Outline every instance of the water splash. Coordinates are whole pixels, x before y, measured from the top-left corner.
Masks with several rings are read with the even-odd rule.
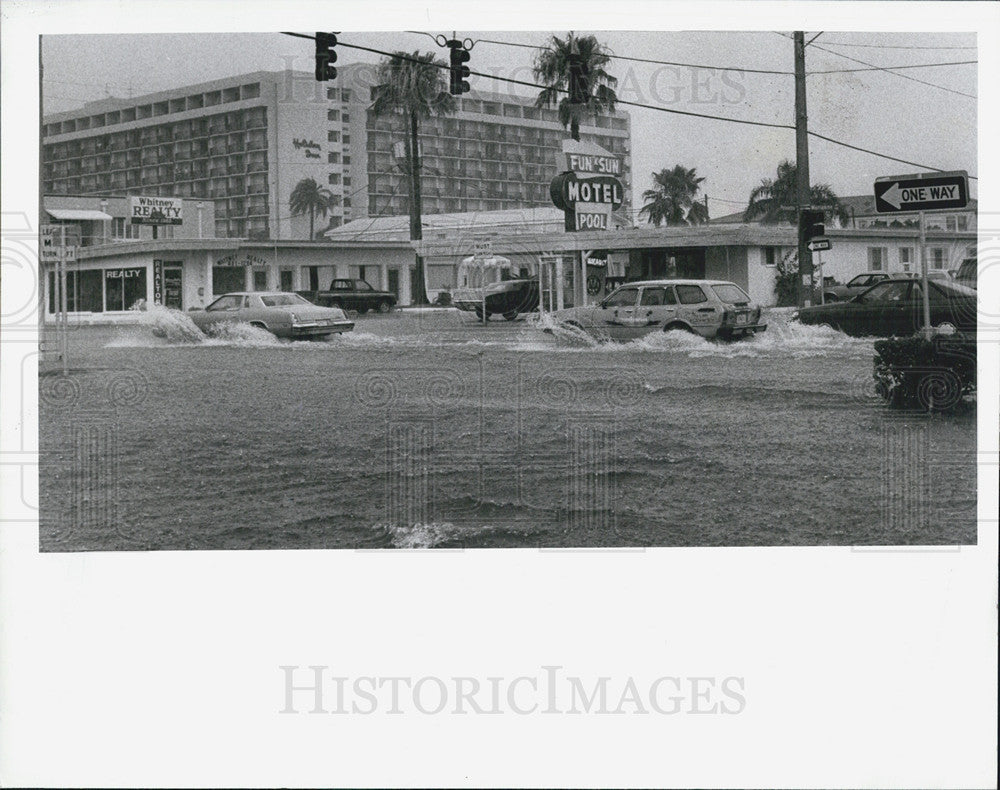
[[[154,336],[164,339],[170,344],[181,344],[200,343],[205,340],[205,336],[201,331],[186,314],[178,310],[157,305],[152,305],[143,313],[140,324],[149,327]]]

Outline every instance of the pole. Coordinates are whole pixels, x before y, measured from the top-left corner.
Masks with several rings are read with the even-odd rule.
[[[808,154],[808,143],[804,33],[798,30],[794,35],[796,149],[797,194],[798,215],[811,204],[811,197]],[[807,306],[811,303],[812,259],[799,218],[798,256],[799,264],[798,293],[798,306]],[[805,285],[808,276],[810,286]]]
[[[65,245],[65,227],[60,225],[60,242],[58,263],[60,287],[60,316],[57,317],[57,321],[60,325],[59,333],[60,339],[60,353],[63,375],[68,375],[68,306],[67,283],[67,269]]]
[[[930,339],[931,333],[931,327],[929,303],[929,297],[928,266],[926,248],[925,214],[922,210],[919,214],[919,230],[920,234],[919,241],[920,249],[923,310],[923,334],[926,339]]]
[[[820,303],[821,305],[825,304],[825,283],[823,275],[823,267],[822,252],[818,250],[817,255],[818,257],[817,266],[819,274],[818,278],[819,286]]]

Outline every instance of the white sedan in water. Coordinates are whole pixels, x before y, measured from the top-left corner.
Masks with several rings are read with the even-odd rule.
[[[340,308],[317,306],[295,293],[281,292],[234,292],[219,297],[203,310],[192,310],[187,315],[200,330],[207,333],[213,325],[228,323],[244,323],[264,329],[279,337],[287,337],[292,339],[321,337],[352,330],[354,325]]]
[[[767,325],[761,321],[762,311],[739,286],[731,282],[711,280],[682,280],[672,279],[634,282],[624,284],[595,305],[570,308],[553,313],[553,318],[565,325],[583,330],[597,337],[621,341],[629,341],[656,331],[684,330],[709,338],[729,339],[765,330]]]

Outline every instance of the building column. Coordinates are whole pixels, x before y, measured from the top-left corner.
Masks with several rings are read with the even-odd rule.
[[[383,263],[379,265],[380,275],[380,282],[379,289],[383,291],[388,291],[388,265]]]

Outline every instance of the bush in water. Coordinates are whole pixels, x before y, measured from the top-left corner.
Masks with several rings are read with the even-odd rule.
[[[874,375],[877,393],[893,407],[927,410],[947,410],[958,406],[966,397],[974,394],[976,385],[976,335],[936,335],[931,341],[920,337],[892,338],[875,342]]]

